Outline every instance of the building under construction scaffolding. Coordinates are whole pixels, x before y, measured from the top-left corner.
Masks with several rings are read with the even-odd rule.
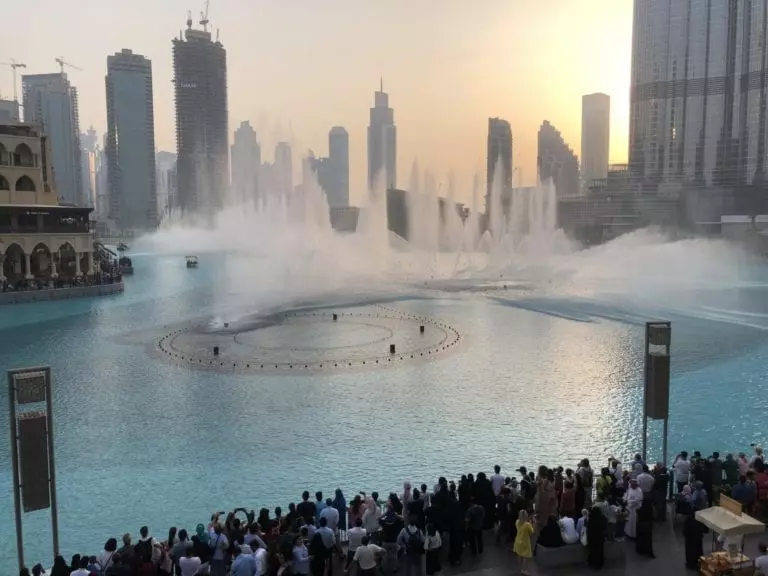
[[[196,211],[210,214],[222,205],[227,191],[229,178],[226,51],[217,38],[214,42],[205,20],[203,30],[193,29],[191,17],[187,22],[187,28],[183,35],[173,40],[177,149],[178,156],[177,171],[177,193],[178,205],[184,212]]]

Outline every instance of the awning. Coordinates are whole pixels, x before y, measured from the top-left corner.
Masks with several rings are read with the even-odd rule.
[[[702,523],[714,531],[724,536],[735,536],[761,533],[765,531],[765,525],[758,520],[744,513],[738,515],[720,506],[714,506],[695,513],[695,519]]]

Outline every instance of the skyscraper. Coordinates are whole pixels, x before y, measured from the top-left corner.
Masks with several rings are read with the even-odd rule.
[[[581,169],[583,181],[587,184],[595,180],[606,178],[608,169],[610,140],[610,96],[600,93],[596,93],[582,96],[581,152]]]
[[[636,0],[634,7],[631,85],[629,162],[633,176],[647,182],[681,181],[704,185],[739,185],[762,181],[766,171],[766,101],[768,97],[768,2],[764,0]]]
[[[81,151],[81,180],[88,199],[88,206],[94,209],[94,216],[97,212],[97,190],[96,175],[99,159],[101,152],[98,142],[98,135],[92,126],[88,131],[80,135]]]
[[[396,157],[397,153],[396,132],[396,127],[394,123],[394,110],[389,107],[388,94],[383,91],[383,80],[380,89],[375,94],[374,107],[370,109],[370,121],[367,134],[368,142],[368,182],[370,189],[374,187],[377,178],[382,174],[387,188],[392,189],[396,188]]]
[[[562,137],[561,133],[546,120],[542,124],[538,133],[538,149],[537,158],[538,178],[541,183],[551,179],[555,186],[558,199],[576,196],[579,192],[579,180],[578,159]]]
[[[118,53],[108,56],[106,81],[107,103],[107,121],[108,127],[106,152],[109,168],[110,216],[121,229],[142,230],[153,229],[157,224],[157,204],[154,129],[152,70],[150,60],[129,50],[125,49]]]
[[[62,202],[83,206],[87,205],[81,177],[81,153],[77,89],[71,86],[66,74],[62,73],[27,75],[22,76],[24,112],[24,121],[39,124],[50,141],[55,188]]]
[[[258,195],[259,169],[261,165],[261,150],[256,133],[248,121],[243,121],[234,134],[234,142],[231,148],[232,192],[233,199],[238,202],[256,201]]]
[[[345,128],[338,126],[334,126],[329,133],[329,147],[330,181],[327,185],[326,191],[328,198],[328,202],[331,208],[344,208],[349,206],[349,137]]]
[[[277,189],[271,192],[280,195],[290,195],[293,191],[293,175],[292,152],[289,142],[278,142],[275,148],[274,159],[274,186]]]
[[[501,180],[504,193],[510,191],[512,186],[512,175],[513,141],[511,129],[509,122],[500,118],[488,118],[487,163],[486,211],[488,215],[491,206],[490,199],[491,190],[497,168],[502,171]]]
[[[164,151],[158,151],[156,154],[156,173],[158,208],[158,214],[162,217],[169,214],[176,206],[176,196],[177,192],[176,181],[176,172],[177,156],[175,153]]]
[[[205,23],[203,31],[192,29],[192,22],[189,18],[184,36],[173,40],[174,75],[176,115],[178,204],[182,210],[212,213],[223,205],[229,183],[229,161],[226,51],[219,41],[213,41]]]

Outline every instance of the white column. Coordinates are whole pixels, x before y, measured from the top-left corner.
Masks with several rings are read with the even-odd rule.
[[[75,252],[76,256],[75,262],[76,264],[76,277],[78,277],[82,276],[80,264],[81,253],[79,252]]]
[[[30,260],[31,255],[27,252],[26,251],[24,255],[25,259],[26,267],[26,271],[25,278],[28,279],[33,279],[34,277],[31,272],[31,258]]]
[[[56,260],[54,255],[52,253],[51,258],[51,277],[54,279],[58,278],[58,274]]]
[[[0,254],[0,283],[1,283],[5,280],[4,273],[4,264],[5,256],[4,254]]]
[[[88,257],[88,268],[87,275],[91,276],[95,274],[94,263],[94,254],[93,252],[89,252],[87,253]]]

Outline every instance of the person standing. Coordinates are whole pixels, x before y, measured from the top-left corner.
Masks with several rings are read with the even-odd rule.
[[[691,463],[688,457],[687,451],[682,451],[677,457],[673,465],[674,475],[678,493],[682,492],[684,486],[689,483],[691,467]]]
[[[359,569],[358,576],[375,576],[376,572],[377,559],[384,553],[384,550],[375,544],[371,544],[369,536],[365,536],[362,541],[362,545],[358,547],[353,558],[353,563],[357,564]]]
[[[588,458],[584,458],[581,462],[576,473],[581,482],[581,488],[583,492],[583,508],[591,508],[592,502],[592,490],[594,478],[594,473],[592,469]]]
[[[516,523],[516,535],[514,543],[514,553],[518,556],[521,575],[526,576],[529,574],[526,570],[526,561],[532,557],[532,549],[531,538],[534,532],[533,525],[530,523],[527,511],[523,509],[519,513]]]
[[[636,550],[637,553],[651,558],[655,558],[653,547],[653,533],[654,521],[653,504],[651,499],[645,498],[637,511]]]
[[[427,525],[427,533],[424,544],[424,548],[426,553],[426,572],[427,576],[432,576],[441,571],[440,554],[442,543],[441,537],[434,524],[431,523]]]
[[[501,494],[501,490],[504,485],[505,478],[501,473],[501,467],[498,465],[494,465],[494,473],[490,479],[491,484],[495,497],[497,497]]]
[[[397,540],[398,547],[405,551],[405,576],[421,576],[422,572],[422,559],[424,552],[424,535],[416,524],[415,518],[411,517],[408,521],[408,524],[402,528]]]
[[[693,570],[699,570],[699,558],[704,555],[703,548],[703,544],[704,526],[692,515],[686,515],[683,530],[685,542],[685,552],[686,568]]]
[[[535,511],[537,515],[537,523],[539,530],[545,526],[552,515],[556,513],[557,507],[557,501],[554,486],[554,474],[545,466],[540,466],[536,480],[535,507]]]
[[[466,513],[466,533],[469,543],[470,553],[474,556],[483,554],[483,526],[485,515],[485,508],[478,503],[477,499],[473,498]]]
[[[345,568],[348,569],[353,560],[356,551],[362,544],[364,539],[367,534],[366,530],[363,527],[362,518],[357,517],[354,525],[348,532],[348,545],[347,558]]]
[[[628,513],[628,517],[625,528],[625,535],[630,538],[637,538],[637,513],[643,501],[643,495],[642,491],[638,486],[636,480],[630,480],[628,489],[625,494],[625,500]]]
[[[587,551],[588,563],[592,568],[600,570],[604,564],[604,546],[607,527],[607,520],[598,506],[594,506],[590,512],[589,519],[587,525]]]

